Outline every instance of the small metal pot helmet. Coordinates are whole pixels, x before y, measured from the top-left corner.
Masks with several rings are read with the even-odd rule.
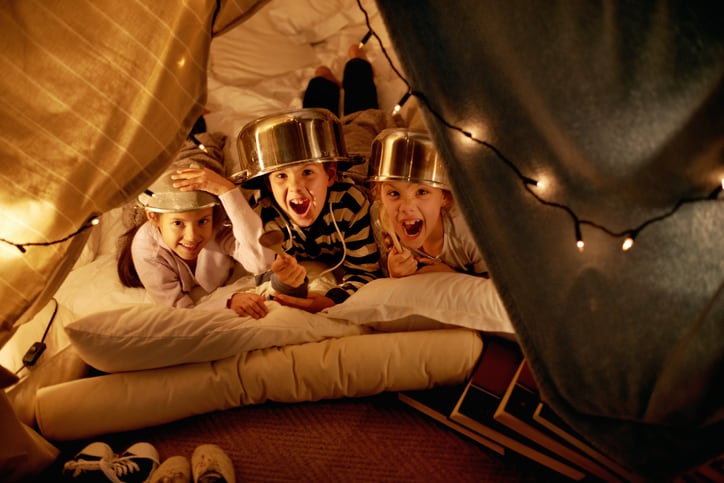
[[[402,181],[421,184],[443,189],[451,190],[446,172],[431,139],[426,133],[404,129],[385,129],[377,135],[372,144],[367,180],[371,182],[378,181]]]
[[[180,169],[205,167],[197,162],[187,159],[175,161],[145,190],[138,196],[138,201],[142,207],[149,211],[159,213],[173,213],[193,211],[218,205],[218,199],[213,195],[204,191],[197,190],[191,191],[181,191],[173,186],[174,181],[170,178]],[[215,170],[216,166],[205,166]]]
[[[243,127],[236,138],[241,170],[232,176],[233,180],[248,189],[260,189],[263,185],[263,175],[298,164],[314,162],[340,162],[338,169],[341,172],[360,161],[349,156],[347,152],[340,121],[331,111],[319,108],[303,108],[265,116],[250,122]]]

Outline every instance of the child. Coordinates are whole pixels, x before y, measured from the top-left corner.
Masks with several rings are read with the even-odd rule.
[[[263,117],[245,125],[237,139],[243,176],[242,187],[260,191],[256,200],[251,202],[260,216],[265,230],[281,232],[282,248],[287,255],[276,258],[271,271],[256,278],[262,293],[274,293],[274,299],[281,304],[315,312],[342,302],[363,285],[380,275],[378,247],[371,229],[369,211],[370,203],[366,193],[359,186],[337,180],[338,163],[345,167],[354,162],[347,155],[339,119],[327,109],[306,108]],[[332,285],[306,293],[304,272],[299,269],[299,261],[320,261],[332,270],[341,267],[343,272]],[[295,273],[292,283],[284,284],[272,278],[282,268]],[[299,296],[288,295],[296,289]]]
[[[461,215],[454,208],[454,200],[445,171],[430,138],[424,133],[400,129],[389,129],[381,132],[373,141],[369,167],[369,178],[376,201],[373,207],[373,222],[379,240],[389,239],[393,246],[387,248],[387,243],[382,243],[384,265],[390,277],[402,277],[414,274],[435,271],[455,271],[487,277],[486,264],[469,229]]]
[[[130,287],[144,287],[154,302],[175,307],[193,307],[198,298],[229,282],[238,261],[249,271],[266,269],[273,255],[259,248],[255,251],[246,244],[237,242],[250,237],[256,239],[261,232],[261,220],[251,210],[241,191],[228,179],[221,175],[221,163],[209,153],[221,153],[221,149],[210,134],[203,133],[188,140],[168,169],[137,198],[146,219],[145,223],[133,228],[125,235],[118,260],[118,273],[123,284]],[[262,316],[266,313],[263,297],[247,293],[244,298],[247,311]],[[232,227],[224,223],[224,209]],[[203,149],[197,146],[199,139],[203,140]]]

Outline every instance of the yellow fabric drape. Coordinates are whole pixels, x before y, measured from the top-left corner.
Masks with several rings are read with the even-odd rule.
[[[83,235],[51,246],[27,246],[25,254],[12,244],[45,243],[61,239],[79,229],[92,214],[100,214],[132,198],[161,172],[204,107],[206,96],[206,71],[210,41],[214,33],[222,32],[255,12],[264,2],[251,0],[219,3],[212,1],[113,2],[43,1],[24,0],[6,3],[0,11],[0,38],[4,47],[0,56],[0,177],[3,220],[0,224],[0,268],[0,346],[19,324],[30,319],[37,309],[45,304],[72,265],[84,243]]]
[[[210,40],[252,15],[268,0],[176,0],[154,1],[10,0],[0,8],[0,150],[0,208],[2,212],[0,232],[0,346],[4,345],[19,325],[27,321],[49,300],[74,264],[91,230],[54,244],[79,230],[94,215],[99,215],[134,197],[165,168],[202,111],[206,98],[206,73]],[[55,456],[43,439],[12,417],[9,405],[0,406],[4,434],[30,434],[31,445],[12,438],[0,447],[0,479],[18,481],[38,473]]]

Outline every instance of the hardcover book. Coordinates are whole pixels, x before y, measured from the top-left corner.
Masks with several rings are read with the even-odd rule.
[[[495,419],[511,429],[554,452],[559,456],[587,472],[605,481],[630,481],[633,475],[618,464],[589,445],[542,401],[533,375],[525,358],[520,363],[515,375],[506,390],[494,415]]]
[[[573,480],[582,480],[587,476],[584,471],[562,458],[553,451],[537,443],[498,421],[493,417],[512,380],[518,371],[523,356],[517,343],[509,340],[496,337],[486,337],[479,363],[450,415],[450,419],[511,451],[526,457]]]
[[[404,403],[409,405],[437,421],[501,455],[504,455],[504,447],[486,438],[451,420],[450,415],[454,407],[461,396],[465,386],[460,384],[459,386],[440,387],[427,390],[415,391],[407,391],[398,393],[398,399]]]

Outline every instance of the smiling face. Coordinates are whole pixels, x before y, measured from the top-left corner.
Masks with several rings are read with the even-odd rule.
[[[403,244],[414,249],[424,249],[428,254],[436,256],[442,248],[443,235],[442,216],[442,209],[450,204],[450,195],[447,191],[421,184],[396,181],[384,181],[380,186],[379,196],[397,234]]]
[[[269,174],[269,183],[273,196],[277,203],[295,224],[301,227],[307,227],[313,224],[324,208],[328,188],[334,183],[337,168],[332,164],[309,163],[277,170]]]
[[[188,263],[195,261],[199,253],[203,249],[213,236],[213,207],[191,211],[178,213],[161,213],[147,212],[147,217],[159,230],[163,240],[171,250]]]

